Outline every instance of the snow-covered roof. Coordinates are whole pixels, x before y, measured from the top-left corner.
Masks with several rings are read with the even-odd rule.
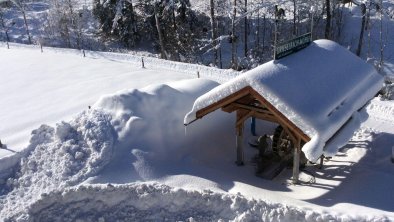
[[[250,86],[307,135],[312,139],[302,148],[308,159],[315,160],[323,154],[330,156],[334,155],[340,146],[345,145],[352,135],[359,127],[361,121],[357,111],[362,107],[382,88],[383,78],[373,67],[338,44],[329,40],[317,40],[300,52],[276,61],[270,61],[231,80],[213,89],[196,100],[191,111],[185,116],[184,123],[188,124],[196,119],[196,112],[237,92],[245,87]]]

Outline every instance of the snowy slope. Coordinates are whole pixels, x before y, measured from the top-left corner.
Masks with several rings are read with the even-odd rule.
[[[389,161],[393,142],[394,118],[388,115],[379,120],[381,113],[390,113],[394,108],[391,102],[375,100],[361,114],[370,116],[348,145],[341,149],[339,155],[327,162],[324,169],[308,168],[315,176],[315,183],[307,183],[311,179],[309,174],[301,172],[301,180],[306,182],[302,185],[292,185],[289,181],[291,170],[284,170],[273,182],[254,177],[254,166],[248,161],[245,167],[235,166],[233,115],[219,111],[184,129],[183,118],[197,97],[219,84],[208,79],[188,79],[190,75],[183,74],[178,77],[185,80],[163,84],[155,84],[145,87],[126,87],[121,92],[116,88],[96,101],[83,104],[79,111],[68,110],[70,117],[56,120],[57,124],[37,126],[28,145],[32,152],[22,159],[20,170],[13,168],[17,173],[0,185],[0,219],[50,221],[61,219],[70,221],[80,219],[90,221],[171,220],[195,221],[220,220],[253,221],[259,220],[306,221],[385,221],[394,220],[393,196],[390,191],[393,184],[394,165]],[[20,72],[20,79],[33,81],[30,73],[39,74],[44,68],[38,64],[45,62],[30,56],[25,58],[24,63],[8,60],[12,64],[17,63],[19,68],[30,72]],[[74,69],[74,75],[82,75],[79,68],[72,65],[73,59],[62,53],[54,54],[47,61],[54,61],[58,58],[65,58],[60,65]],[[114,70],[128,64],[100,59],[88,59],[92,61],[91,68],[106,62],[115,66]],[[258,133],[272,133],[274,126],[258,121]],[[133,79],[143,85],[149,84],[145,78],[151,70],[147,69]],[[44,91],[56,88],[51,81],[42,81],[37,83]],[[13,91],[15,99],[22,99],[27,95],[19,88]],[[256,152],[253,147],[246,150],[246,159],[250,159]],[[58,77],[60,82],[70,82],[70,75],[63,74]],[[71,97],[87,86],[82,84],[78,91],[67,91]],[[94,75],[101,76],[106,71],[102,69],[96,69]],[[23,54],[32,55],[29,49],[20,49]],[[168,83],[172,75],[159,79]],[[2,110],[0,115],[10,115]],[[87,109],[86,104],[92,105],[92,109]],[[118,86],[113,83],[109,88]],[[11,129],[13,121],[9,119]],[[0,57],[5,54],[1,50]],[[13,117],[16,124],[18,119]]]

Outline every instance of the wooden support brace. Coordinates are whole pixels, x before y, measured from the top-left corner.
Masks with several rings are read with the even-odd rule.
[[[244,121],[253,115],[254,111],[250,111],[245,114],[241,116],[238,116],[237,114],[237,118],[236,125],[237,127],[244,124]]]

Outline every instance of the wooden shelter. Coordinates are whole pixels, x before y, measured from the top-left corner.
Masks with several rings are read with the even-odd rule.
[[[221,110],[229,113],[236,112],[236,118],[235,122],[236,132],[236,147],[237,159],[236,161],[237,165],[244,165],[243,143],[244,121],[251,117],[254,117],[263,120],[280,124],[289,136],[294,146],[293,175],[293,181],[298,182],[299,166],[299,161],[301,150],[301,143],[307,143],[311,139],[283,114],[279,111],[270,103],[250,86],[248,86],[196,112],[196,118],[200,118],[220,108]]]
[[[185,117],[185,126],[220,108],[224,111],[230,113],[236,111],[235,125],[236,129],[236,136],[237,164],[242,166],[244,162],[243,147],[244,121],[251,117],[276,123],[280,125],[293,145],[294,153],[293,158],[293,180],[296,184],[298,180],[301,148],[307,159],[315,161],[323,155],[332,156],[350,139],[354,131],[358,129],[361,122],[358,111],[382,88],[383,79],[373,67],[338,44],[328,40],[317,40],[301,51],[280,60],[268,62],[233,79],[215,88],[195,100],[192,110]]]

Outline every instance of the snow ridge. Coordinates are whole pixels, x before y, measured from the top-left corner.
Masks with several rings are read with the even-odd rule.
[[[85,185],[70,188],[64,191],[56,191],[44,196],[30,207],[29,213],[34,221],[56,221],[59,217],[64,221],[76,221],[80,219],[84,221],[196,221],[317,221],[350,221],[355,218],[336,216],[325,213],[321,214],[308,210],[304,210],[280,204],[274,204],[259,200],[249,200],[239,194],[235,195],[213,192],[209,190],[199,191],[179,189],[156,183],[134,183],[136,184],[116,185],[109,184],[103,185]]]
[[[56,129],[49,126],[43,125],[38,129],[34,131],[30,142],[29,149],[33,151],[29,156],[22,158],[20,172],[13,178],[8,179],[7,184],[12,190],[4,199],[0,199],[0,218],[5,219],[23,221],[28,220],[26,213],[26,208],[38,199],[41,194],[50,192],[54,190],[61,190],[67,187],[81,183],[90,176],[94,175],[110,161],[112,155],[114,142],[116,138],[113,128],[110,122],[112,117],[102,111],[92,110],[81,112],[71,123],[63,122],[57,124]]]

